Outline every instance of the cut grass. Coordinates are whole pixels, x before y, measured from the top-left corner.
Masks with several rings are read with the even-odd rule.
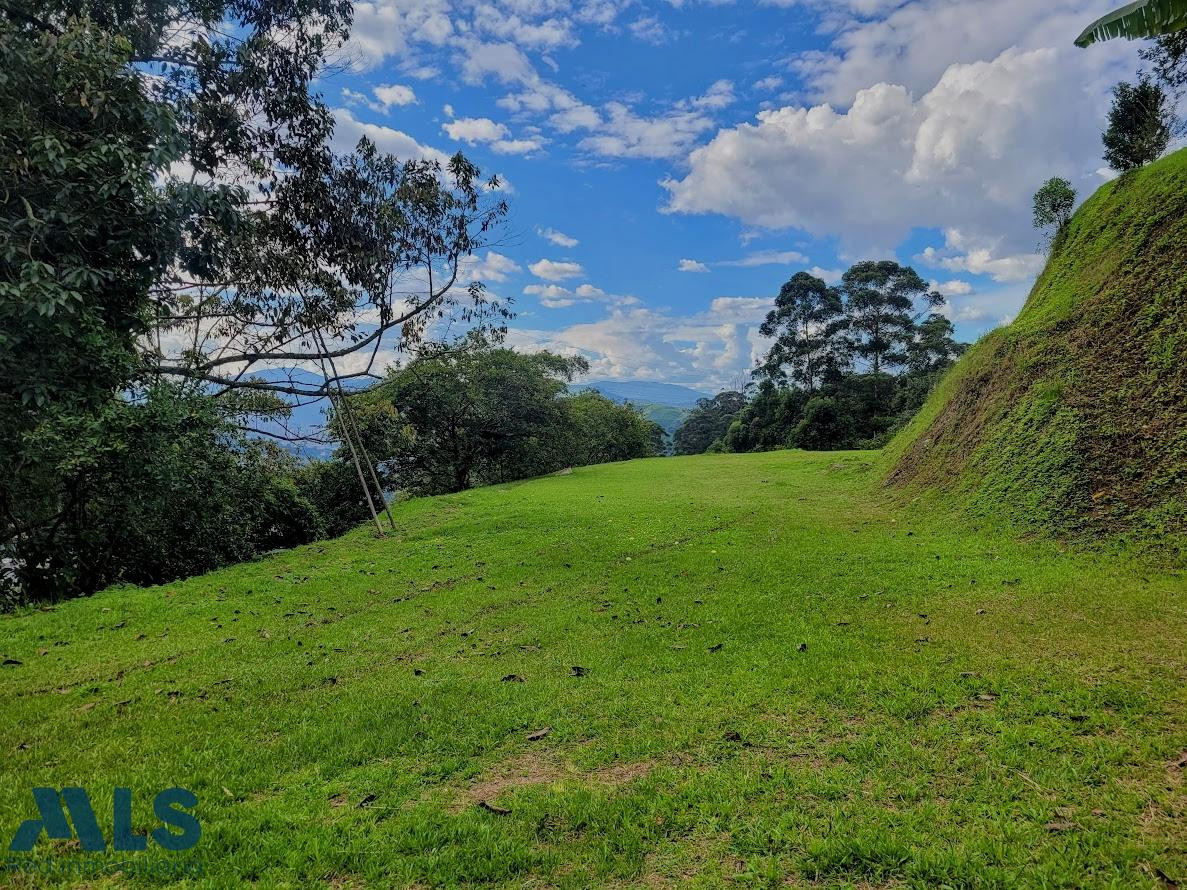
[[[22,663],[0,668],[5,718],[0,728],[0,826],[6,837],[33,815],[32,785],[87,787],[109,832],[111,786],[135,788],[137,829],[152,828],[151,794],[175,784],[195,791],[204,835],[192,852],[131,854],[204,862],[203,886],[489,886],[1166,887],[1159,874],[1187,880],[1187,797],[1179,759],[1187,747],[1187,582],[1179,566],[1158,568],[1119,552],[1075,554],[898,507],[880,495],[876,455],[784,453],[640,461],[399,505],[400,535],[380,541],[364,532],[192,580],[148,589],[123,589],[0,620],[0,656]],[[41,840],[36,856],[84,858],[75,845]],[[152,882],[119,875],[90,881],[92,887]],[[39,886],[39,878],[10,874],[9,886]]]

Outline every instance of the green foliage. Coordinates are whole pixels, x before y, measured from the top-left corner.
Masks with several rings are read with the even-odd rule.
[[[963,351],[965,345],[955,342],[952,324],[936,312],[920,320],[915,304],[938,307],[944,299],[929,289],[915,271],[892,262],[862,262],[849,269],[839,290],[806,273],[797,273],[783,288],[761,331],[776,340],[754,374],[761,381],[754,397],[724,423],[724,432],[707,439],[713,450],[739,452],[792,448],[826,450],[880,447],[917,411],[938,379]],[[862,358],[871,368],[866,372],[854,372],[854,357]],[[898,376],[886,372],[891,367],[900,369]]]
[[[1182,360],[1187,344],[1187,263],[1181,246],[1187,242],[1187,153],[1180,152],[1100,188],[1076,213],[1015,323],[984,338],[940,385],[921,412],[888,451],[892,480],[936,501],[1006,521],[1091,541],[1121,534],[1173,553],[1187,533],[1187,369]]]
[[[930,306],[940,306],[944,299],[937,293],[929,291],[927,283],[910,267],[903,267],[892,261],[865,261],[854,265],[844,274],[842,286],[851,347],[856,355],[869,363],[874,374],[907,363],[907,349],[915,338],[915,302],[923,297]]]
[[[296,489],[312,506],[321,524],[321,530],[326,537],[337,537],[356,527],[371,517],[355,467],[346,455],[338,455],[335,459],[311,461],[295,468],[292,475]]]
[[[659,425],[648,419],[632,406],[617,404],[593,390],[588,390],[565,399],[562,404],[570,431],[569,465],[582,466],[620,461],[653,456],[663,453],[666,443],[666,434]]]
[[[39,475],[23,474],[4,488],[4,505],[14,531],[0,550],[0,558],[7,564],[7,577],[0,580],[4,599],[48,599],[94,590],[114,582],[153,583],[200,573],[274,549],[307,542],[321,535],[323,525],[315,509],[294,485],[292,459],[278,449],[245,439],[220,414],[215,401],[158,384],[136,400],[114,399],[96,413],[63,415],[23,437],[24,452]]]
[[[643,457],[661,453],[664,431],[628,406],[618,405],[591,391],[567,398],[567,383],[589,367],[583,358],[560,356],[549,352],[523,353],[498,346],[477,331],[460,343],[428,345],[406,366],[393,370],[379,387],[350,397],[368,453],[379,462],[388,488],[420,494],[436,494],[542,475],[566,467]]]
[[[1187,0],[1135,0],[1091,23],[1075,41],[1077,46],[1087,47],[1096,42],[1122,37],[1133,39],[1147,38],[1171,34],[1187,28]]]
[[[1154,41],[1152,45],[1144,48],[1139,52],[1143,60],[1152,63],[1154,74],[1158,81],[1178,95],[1187,85],[1187,29],[1163,36]]]
[[[1160,86],[1143,76],[1136,85],[1125,82],[1118,83],[1114,88],[1114,96],[1108,119],[1108,127],[1102,137],[1106,149],[1104,159],[1113,169],[1124,173],[1157,160],[1168,147],[1173,130],[1173,112],[1165,92]]]
[[[731,425],[746,404],[746,397],[740,392],[728,391],[717,394],[712,399],[700,399],[696,408],[687,417],[675,434],[673,441],[675,453],[680,455],[704,454],[712,445],[725,437]]]
[[[114,589],[89,598],[0,618],[0,662],[0,727],[0,804],[7,840],[21,819],[36,817],[29,788],[86,784],[106,825],[97,789],[135,787],[137,830],[155,824],[150,790],[180,783],[198,794],[204,876],[185,882],[193,890],[241,887],[642,888],[958,888],[972,890],[1168,890],[1157,874],[1184,876],[1182,756],[1187,707],[1181,667],[1187,628],[1182,575],[1120,553],[1085,554],[885,498],[873,453],[776,453],[636,461],[395,505],[399,539],[377,539],[367,530],[163,587]],[[96,860],[73,844],[41,842],[38,850],[60,870],[6,881],[20,888],[62,887],[64,870]],[[166,886],[125,873],[96,885]],[[120,855],[151,867],[159,852]]]
[[[34,413],[49,406],[89,408],[105,400],[129,379],[134,365],[134,340],[148,328],[145,311],[148,289],[169,258],[169,208],[153,187],[154,178],[176,155],[173,121],[167,111],[146,98],[140,80],[126,70],[132,49],[127,40],[104,33],[86,20],[72,20],[62,34],[24,33],[0,15],[0,199],[0,421],[9,447],[17,429],[27,430],[38,421]]]
[[[1063,230],[1071,218],[1077,195],[1070,182],[1063,178],[1053,177],[1046,182],[1034,196],[1033,209],[1033,224],[1035,228],[1042,229],[1054,227],[1057,234]]]
[[[845,334],[849,327],[841,292],[807,272],[799,272],[783,285],[776,299],[776,305],[760,327],[760,334],[776,339],[761,367],[762,373],[771,379],[782,382],[788,379],[813,391],[822,379],[840,372],[848,363],[848,352]]]

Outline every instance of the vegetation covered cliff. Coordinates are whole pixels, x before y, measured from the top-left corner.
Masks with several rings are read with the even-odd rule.
[[[1187,534],[1187,151],[1183,151],[1105,185],[1081,207],[1053,245],[1051,257],[1017,320],[980,340],[941,383],[918,416],[889,447],[891,485],[956,500],[974,512],[1072,535],[1119,535],[1151,542],[1168,541],[1181,555]]]

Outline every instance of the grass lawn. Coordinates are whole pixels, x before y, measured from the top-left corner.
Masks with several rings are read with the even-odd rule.
[[[575,470],[574,474],[401,504],[398,535],[381,541],[364,531],[200,578],[149,589],[118,589],[43,611],[0,617],[0,660],[4,718],[0,725],[0,832],[6,845],[21,820],[36,817],[30,787],[85,785],[110,835],[112,786],[135,789],[137,829],[152,829],[151,794],[175,784],[195,791],[204,835],[191,852],[133,854],[203,862],[202,886],[817,887],[1061,887],[1170,888],[1187,875],[1187,574],[1113,553],[1079,555],[892,506],[878,487],[877,455],[784,453],[640,461]],[[36,856],[86,858],[76,843],[41,839]],[[47,880],[0,872],[0,884],[37,887]],[[96,887],[153,882],[119,875],[89,880]]]

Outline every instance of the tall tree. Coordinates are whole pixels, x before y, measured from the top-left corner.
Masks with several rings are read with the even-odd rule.
[[[844,339],[842,335],[847,325],[840,291],[807,272],[799,272],[781,287],[775,306],[760,327],[762,335],[776,339],[757,372],[779,383],[789,377],[812,393],[827,370],[840,368],[845,362]]]
[[[874,374],[880,374],[887,368],[900,367],[907,362],[907,348],[914,339],[917,315],[915,306],[921,300],[929,307],[941,306],[945,300],[940,294],[929,290],[928,284],[910,267],[904,267],[893,261],[866,261],[855,264],[844,274],[842,287],[849,319],[849,330],[855,353],[868,362]]]
[[[1104,160],[1114,169],[1124,173],[1157,160],[1168,147],[1173,127],[1173,114],[1164,89],[1143,75],[1136,85],[1125,82],[1118,83],[1114,88],[1114,96],[1108,119],[1108,127],[1102,137],[1105,148]]]

